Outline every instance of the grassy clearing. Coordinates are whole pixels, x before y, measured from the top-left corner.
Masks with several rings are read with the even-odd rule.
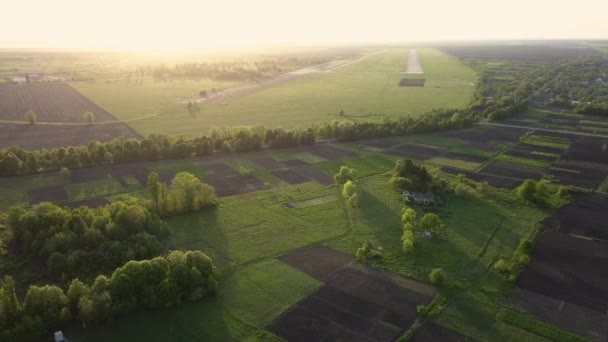
[[[338,202],[329,202],[306,208],[290,209],[280,204],[285,201],[292,201],[313,196],[323,196],[335,194],[335,189],[320,186],[314,183],[308,183],[293,187],[287,187],[239,196],[224,198],[218,208],[173,218],[168,221],[172,232],[172,244],[173,248],[212,250],[236,264],[242,263],[266,256],[272,256],[285,253],[292,249],[307,246],[344,233],[346,224]]]
[[[295,208],[304,208],[322,204],[330,202],[335,201],[337,200],[337,196],[334,194],[330,195],[327,195],[319,197],[303,200],[291,202],[290,201],[289,205]]]
[[[402,78],[408,49],[394,48],[371,56],[360,61],[338,69],[332,73],[309,74],[290,81],[230,100],[226,103],[201,103],[201,113],[193,118],[187,111],[185,105],[171,104],[180,96],[190,96],[202,89],[211,87],[205,83],[184,85],[176,84],[149,85],[150,89],[112,83],[108,84],[75,84],[78,90],[122,120],[159,113],[157,117],[130,122],[131,126],[141,134],[156,133],[181,134],[188,136],[204,134],[212,127],[262,124],[269,127],[280,127],[309,126],[315,122],[327,122],[335,119],[358,120],[379,120],[386,116],[416,116],[436,107],[460,107],[467,104],[474,89],[475,73],[458,60],[435,49],[417,49],[425,72],[426,85],[422,88],[414,87],[397,87],[398,81]],[[342,117],[337,114],[343,109],[346,114]]]
[[[222,282],[220,297],[225,308],[232,314],[250,325],[261,328],[304,297],[322,285],[319,281],[275,259],[270,259],[238,271],[232,274]]]
[[[70,201],[73,201],[88,198],[105,196],[111,194],[121,193],[125,191],[124,187],[116,180],[112,178],[108,178],[104,179],[88,181],[89,182],[68,184],[64,186],[66,192]]]
[[[75,82],[70,85],[121,121],[122,120],[129,120],[157,114],[181,113],[189,116],[186,105],[177,103],[185,97],[197,96],[201,90],[205,90],[226,88],[237,84],[233,82],[214,81],[205,79],[198,81],[187,80],[165,81],[155,81],[146,79],[143,83],[131,82],[125,80],[109,82]]]
[[[448,166],[464,169],[469,170],[475,170],[482,164],[473,162],[461,160],[445,158],[443,157],[436,157],[431,159],[430,158],[429,162],[438,164]]]
[[[580,341],[581,342],[589,340],[555,327],[541,322],[525,314],[506,308],[502,308],[498,311],[497,316],[499,319],[511,324],[522,328],[526,330],[549,339],[553,341],[566,342]]]
[[[548,168],[551,166],[551,162],[540,160],[536,160],[527,158],[517,157],[503,154],[498,156],[497,160],[526,166],[541,168]]]
[[[241,340],[255,334],[257,330],[234,317],[222,307],[220,301],[216,298],[207,298],[201,301],[186,304],[178,308],[167,310],[146,311],[131,315],[98,327],[89,327],[83,330],[81,326],[73,326],[64,330],[69,339],[75,341],[122,341],[126,342],[137,341],[191,341],[195,340],[204,341],[224,341]]]

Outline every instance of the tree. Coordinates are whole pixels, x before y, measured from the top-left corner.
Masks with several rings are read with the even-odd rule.
[[[549,195],[549,191],[547,185],[543,182],[542,181],[536,183],[535,192],[535,200],[539,202],[544,202],[548,199]]]
[[[95,118],[94,114],[90,111],[85,111],[83,114],[84,120],[90,124],[92,124],[94,122]]]
[[[69,179],[71,175],[71,171],[66,167],[62,167],[60,170],[60,176],[61,176],[66,179]]]
[[[411,208],[404,208],[402,212],[401,221],[403,225],[403,229],[406,230],[413,230],[416,220],[417,213]]]
[[[157,212],[158,213],[160,214],[160,202],[159,204],[160,196],[160,189],[159,176],[157,172],[152,172],[148,175],[147,182],[147,187]]]
[[[10,326],[15,323],[19,320],[21,316],[22,308],[17,297],[15,287],[15,283],[14,279],[10,276],[6,275],[0,282],[0,325],[5,324],[6,326]]]
[[[30,111],[26,112],[26,120],[31,124],[35,124],[35,123],[37,120],[37,115],[35,111],[29,110]]]
[[[18,173],[21,167],[21,162],[19,158],[12,152],[10,152],[10,153],[0,160],[0,173],[4,175],[14,175]]]
[[[520,198],[527,202],[531,202],[534,201],[536,193],[536,181],[532,179],[526,179],[516,190],[516,192],[519,198]]]
[[[429,279],[432,284],[440,285],[444,283],[446,279],[445,271],[441,268],[433,268],[429,275]]]
[[[74,315],[77,313],[79,308],[79,303],[82,298],[88,296],[90,290],[88,286],[77,278],[72,280],[69,286],[67,294],[68,306]]]
[[[433,213],[426,213],[421,219],[419,224],[420,228],[426,231],[429,231],[434,232],[438,230],[442,227],[443,223],[437,215]]]
[[[344,184],[348,181],[354,181],[356,176],[356,170],[343,165],[340,169],[339,171],[334,177],[335,182],[340,186]]]
[[[95,319],[95,309],[94,304],[90,298],[85,296],[80,298],[78,305],[78,317],[83,324],[84,327],[88,323],[92,323]]]

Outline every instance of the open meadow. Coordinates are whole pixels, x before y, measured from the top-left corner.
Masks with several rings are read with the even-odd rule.
[[[264,125],[268,127],[307,127],[314,123],[343,119],[356,121],[379,120],[385,117],[406,116],[415,116],[439,107],[464,107],[468,102],[473,92],[476,79],[475,73],[458,60],[435,49],[416,49],[425,74],[404,75],[409,49],[395,48],[380,51],[334,70],[302,74],[301,76],[275,86],[263,87],[252,93],[219,101],[201,102],[201,112],[194,117],[189,113],[184,102],[178,102],[184,97],[196,96],[200,90],[213,88],[226,88],[230,84],[213,82],[187,82],[145,83],[141,86],[122,82],[102,83],[74,83],[73,87],[121,120],[125,120],[140,134],[156,133],[179,134],[189,136],[204,134],[212,127],[243,125]],[[424,87],[398,87],[399,81],[403,77],[424,78],[426,82]],[[134,119],[156,114],[160,115],[148,118]],[[344,115],[339,115],[343,109]]]

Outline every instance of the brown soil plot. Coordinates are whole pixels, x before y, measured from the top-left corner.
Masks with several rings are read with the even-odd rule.
[[[313,180],[323,185],[330,185],[334,183],[333,177],[319,170],[312,166],[304,166],[293,170],[301,175],[305,177]]]
[[[459,333],[447,328],[438,325],[430,321],[425,321],[422,326],[417,328],[412,336],[408,341],[417,342],[437,341],[448,342],[471,341],[471,339]]]
[[[570,203],[563,206],[549,219],[545,221],[545,228],[548,229],[558,231],[565,234],[572,234],[601,239],[608,240],[608,213],[605,208],[608,208],[608,196],[599,194],[590,194],[577,197]]]
[[[320,157],[324,158],[328,160],[340,160],[340,159],[353,157],[358,155],[355,152],[334,147],[326,144],[317,144],[306,150]]]
[[[43,202],[62,202],[68,199],[67,193],[65,191],[63,185],[54,186],[36,189],[30,190],[27,192],[30,204],[34,205]]]
[[[259,165],[265,169],[279,169],[284,167],[282,164],[270,157],[264,157],[260,158],[257,158],[252,161],[258,165]]]
[[[605,266],[608,261],[608,248],[605,243],[573,237],[566,234],[546,231],[540,234],[532,253],[532,261],[521,274],[517,282],[518,287],[548,296],[560,299],[604,313],[608,308],[608,270]]]
[[[311,179],[300,174],[292,170],[288,170],[286,171],[280,171],[272,172],[273,175],[277,177],[290,184],[299,184],[311,181]]]
[[[76,125],[13,124],[0,124],[0,148],[6,148],[12,146],[17,146],[22,148],[31,150],[35,149],[85,145],[92,141],[96,141],[105,142],[118,137],[137,138],[139,137],[132,129],[125,124],[121,123],[112,123],[110,124]]]

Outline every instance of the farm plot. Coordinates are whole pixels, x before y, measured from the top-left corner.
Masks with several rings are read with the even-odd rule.
[[[386,153],[396,156],[414,159],[422,161],[428,160],[434,157],[439,156],[445,152],[444,149],[428,146],[410,144],[406,144],[387,150],[386,149]]]
[[[105,142],[118,137],[136,138],[140,137],[132,131],[126,124],[120,123],[111,123],[109,124],[77,125],[56,125],[36,124],[32,125],[22,124],[0,124],[0,148],[6,148],[12,146],[17,146],[26,149],[34,149],[73,146],[85,145],[94,140]]]
[[[327,174],[312,166],[302,166],[293,170],[301,175],[305,177],[313,180],[323,185],[330,185],[334,183],[333,177]]]
[[[415,305],[429,302],[437,293],[433,287],[418,282],[372,269],[366,266],[354,264],[352,256],[324,247],[316,247],[311,249],[291,254],[279,259],[326,284],[269,325],[267,329],[283,339],[292,341],[329,340],[389,341],[395,339],[411,326],[418,316]]]
[[[297,159],[292,159],[281,161],[281,165],[282,164],[287,167],[294,167],[308,164],[306,162],[296,158]]]
[[[563,157],[564,159],[575,160],[598,163],[608,163],[608,151],[607,147],[608,143],[608,139],[588,138],[580,138],[574,141],[568,150],[564,153]]]
[[[250,192],[262,190],[264,187],[264,182],[253,175],[248,175],[244,176],[234,176],[222,178],[211,179],[204,181],[208,184],[214,187],[215,191],[218,196],[230,196],[248,193]]]
[[[542,177],[543,171],[542,169],[526,166],[505,162],[498,161],[494,161],[489,164],[480,171],[482,173],[506,177],[509,177],[521,180],[530,179],[534,179],[538,180]]]
[[[338,160],[346,158],[351,158],[357,156],[357,153],[352,151],[347,150],[331,146],[327,144],[314,144],[309,150],[309,152],[319,157],[323,158],[327,160]]]
[[[68,200],[68,195],[65,190],[63,185],[56,185],[58,186],[53,186],[35,189],[29,190],[27,194],[29,199],[30,204],[37,204],[43,202],[62,202]]]
[[[532,261],[521,274],[517,282],[517,286],[522,288],[548,296],[560,299],[604,313],[608,308],[608,270],[605,266],[608,261],[608,249],[604,243],[569,236],[561,233],[548,231],[541,233],[534,247],[532,254]]]
[[[214,164],[201,164],[201,168],[208,174],[211,176],[216,177],[222,177],[235,176],[238,174],[237,173],[234,169],[227,165],[223,163],[216,163]]]
[[[359,142],[362,145],[368,147],[382,149],[387,149],[391,147],[399,145],[400,143],[397,139],[391,138],[381,138],[379,139],[374,139],[366,140]]]
[[[295,184],[299,184],[311,181],[311,179],[302,175],[297,172],[293,170],[288,170],[284,171],[278,171],[271,173],[275,176],[283,180],[288,183],[293,185]]]
[[[269,170],[282,168],[285,166],[284,165],[270,157],[261,157],[253,160],[253,162],[262,167],[265,169]]]
[[[28,110],[33,110],[37,115],[38,122],[46,122],[83,123],[87,122],[83,115],[84,112],[91,111],[94,115],[96,121],[115,121],[114,117],[83,96],[66,83],[38,83],[34,84],[0,86],[0,119],[5,120],[26,121],[25,114]]]
[[[463,174],[468,178],[476,182],[481,183],[486,183],[490,186],[503,189],[512,190],[519,186],[522,181],[520,180],[516,180],[511,178],[492,175],[482,174],[465,170],[448,167],[442,167],[441,171],[452,175],[456,175]]]
[[[582,166],[577,163],[571,163],[567,164],[554,164],[554,166],[548,170],[547,174],[552,176],[561,183],[584,188],[593,189],[600,185],[608,175],[608,170],[600,168],[594,168]]]
[[[608,212],[605,211],[608,206],[608,196],[599,194],[592,194],[581,196],[574,198],[572,202],[561,207],[557,211],[552,217],[545,222],[545,228],[567,234],[573,234],[593,238],[608,240]]]
[[[523,144],[519,144],[508,150],[505,154],[510,156],[529,159],[547,162],[551,163],[557,160],[559,156],[560,151],[558,149],[558,154],[554,149],[546,148],[542,148],[543,151],[539,148],[533,145]]]
[[[605,341],[608,337],[608,315],[594,310],[558,299],[523,289],[518,289],[517,293],[510,298],[508,305],[520,311],[526,312],[532,315],[539,320],[559,327],[586,337],[594,341]]]
[[[437,341],[448,342],[457,342],[461,341],[470,340],[465,336],[459,333],[447,328],[445,328],[427,320],[422,326],[417,328],[412,336],[408,341],[417,342]]]

